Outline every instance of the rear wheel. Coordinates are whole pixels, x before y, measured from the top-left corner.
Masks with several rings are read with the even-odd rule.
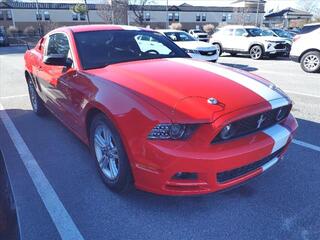
[[[249,51],[250,57],[255,60],[258,60],[262,58],[263,56],[263,50],[261,46],[259,45],[255,45],[251,47]]]
[[[44,104],[42,100],[39,96],[34,85],[34,84],[31,79],[28,79],[28,88],[30,101],[32,106],[33,112],[40,116],[45,114],[46,109],[45,108]]]
[[[306,52],[308,53],[304,54],[301,60],[301,68],[306,72],[311,73],[315,73],[320,71],[320,52],[314,51],[310,51],[312,52]]]
[[[121,192],[127,190],[130,185],[132,181],[131,169],[126,153],[119,135],[112,123],[102,114],[97,114],[92,121],[90,128],[90,145],[91,151],[94,156],[100,174],[105,184],[112,190],[116,192]]]

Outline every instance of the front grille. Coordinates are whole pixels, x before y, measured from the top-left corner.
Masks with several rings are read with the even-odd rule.
[[[281,154],[284,149],[284,147],[266,157],[262,159],[247,165],[241,167],[226,171],[217,173],[217,181],[220,183],[224,183],[254,171],[266,164],[273,159],[277,157]]]
[[[284,44],[277,44],[276,46],[275,44],[275,49],[285,49],[286,47],[286,45]]]
[[[206,56],[212,56],[216,54],[218,52],[215,50],[211,50],[213,51],[199,51],[200,54]]]
[[[274,109],[245,118],[232,123],[231,124],[235,132],[234,132],[232,137],[226,140],[222,139],[219,134],[213,139],[212,143],[215,143],[229,140],[243,136],[263,130],[276,124],[287,118],[291,110],[292,106],[291,104],[285,106]],[[282,117],[281,118],[277,118],[278,114],[281,109],[281,113]]]

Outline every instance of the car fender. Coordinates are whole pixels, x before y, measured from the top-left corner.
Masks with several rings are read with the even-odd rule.
[[[251,42],[249,46],[248,51],[249,52],[252,46],[257,45],[261,46],[264,54],[265,50],[265,46],[262,42],[256,41],[252,42]]]

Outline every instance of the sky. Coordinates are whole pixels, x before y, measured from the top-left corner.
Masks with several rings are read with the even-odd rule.
[[[169,5],[179,5],[183,3],[187,3],[193,5],[214,6],[226,6],[236,0],[167,0],[169,1]],[[299,8],[298,1],[299,0],[265,0],[267,1],[266,6],[266,12],[269,12],[271,9],[278,10],[288,7]],[[69,2],[76,3],[83,2],[83,0],[37,0],[40,2]],[[166,0],[155,0],[153,1],[157,4],[161,4],[165,5],[166,4]],[[103,2],[103,0],[87,0],[88,3],[99,3]],[[27,0],[30,1],[35,1],[33,0]],[[319,1],[319,6],[320,4],[320,0]]]

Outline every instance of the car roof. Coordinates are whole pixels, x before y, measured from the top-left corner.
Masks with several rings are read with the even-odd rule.
[[[81,32],[94,31],[113,30],[144,30],[153,31],[152,29],[137,27],[133,26],[121,25],[116,25],[99,24],[91,25],[83,25],[67,26],[58,28],[53,31],[64,31]]]
[[[184,32],[185,34],[185,32],[181,30],[169,29],[158,29],[155,31],[162,32],[164,33],[165,32]]]
[[[320,22],[315,23],[306,24],[303,26],[315,26],[320,25]]]
[[[226,25],[228,26],[221,27],[221,29],[236,28],[259,28],[255,26],[243,25]]]

